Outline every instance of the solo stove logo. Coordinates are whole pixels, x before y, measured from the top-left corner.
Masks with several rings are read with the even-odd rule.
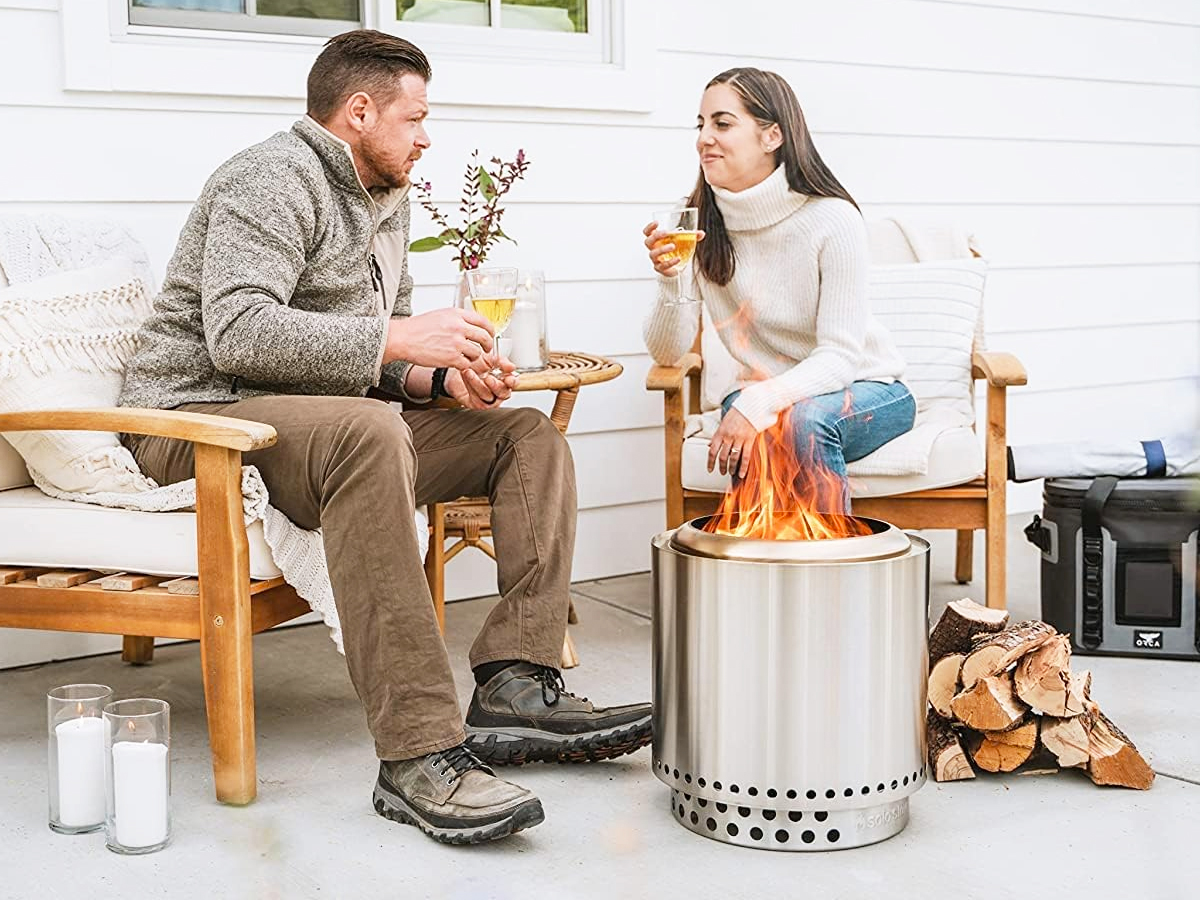
[[[1162,643],[1163,631],[1135,631],[1134,638],[1134,646],[1140,648],[1147,648],[1162,649],[1163,645]]]
[[[893,823],[905,813],[902,803],[898,803],[883,811],[869,815],[865,814],[859,815],[856,821],[856,830],[861,831],[872,829]]]

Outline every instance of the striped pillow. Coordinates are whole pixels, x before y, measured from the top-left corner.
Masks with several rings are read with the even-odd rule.
[[[903,380],[913,393],[920,413],[933,408],[955,411],[967,425],[974,422],[972,366],[972,347],[982,346],[983,297],[987,265],[982,259],[957,259],[944,261],[871,267],[868,292],[872,313],[889,332],[906,363]]]

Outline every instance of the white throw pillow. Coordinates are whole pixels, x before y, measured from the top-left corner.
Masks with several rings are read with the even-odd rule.
[[[872,313],[890,334],[906,363],[903,380],[916,398],[918,413],[936,408],[956,412],[964,424],[974,423],[972,355],[977,329],[982,333],[982,307],[987,268],[985,260],[972,258],[872,267],[868,289]]]
[[[873,314],[888,330],[906,363],[903,380],[913,393],[920,413],[935,407],[953,410],[965,425],[974,422],[971,358],[977,332],[982,334],[982,304],[987,265],[981,258],[960,258],[934,262],[871,266],[867,296]],[[703,359],[702,406],[705,411],[719,407],[722,399],[732,390],[740,369],[720,340],[715,329],[704,326],[701,337]]]
[[[126,363],[136,349],[137,331],[150,310],[150,302],[130,260],[118,258],[97,266],[60,273],[0,290],[0,411],[107,407],[116,406]],[[113,432],[9,432],[5,437],[21,455],[29,469],[60,490],[91,493],[103,491],[135,492],[153,489],[155,483],[141,474],[132,457]]]

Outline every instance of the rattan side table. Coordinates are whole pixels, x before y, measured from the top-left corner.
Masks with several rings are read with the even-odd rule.
[[[491,542],[491,508],[487,498],[463,498],[449,503],[429,504],[427,509],[430,526],[430,542],[425,561],[425,571],[440,627],[444,627],[445,582],[444,565],[467,547],[475,547],[495,560],[496,554]],[[605,382],[618,377],[624,369],[620,364],[596,355],[574,352],[551,352],[548,368],[541,371],[520,374],[516,391],[553,390],[557,394],[549,417],[561,433],[565,435],[581,386]],[[564,641],[562,667],[571,668],[579,663],[572,638],[568,632]],[[568,621],[573,625],[577,620],[572,606]],[[446,549],[447,540],[456,541]]]

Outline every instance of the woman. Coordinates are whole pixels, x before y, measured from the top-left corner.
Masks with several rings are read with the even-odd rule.
[[[688,204],[698,208],[701,237],[694,259],[695,289],[726,347],[741,366],[739,380],[723,403],[723,418],[711,442],[707,466],[741,479],[747,475],[754,440],[790,410],[792,435],[801,463],[822,465],[842,481],[840,508],[824,512],[849,513],[846,463],[864,457],[913,426],[916,402],[900,379],[905,365],[888,334],[869,312],[867,299],[868,251],[864,222],[855,202],[819,157],[792,89],[779,75],[752,68],[735,68],[716,76],[705,88],[697,121],[700,174]],[[652,222],[644,230],[651,260],[659,276],[659,297],[643,329],[647,347],[657,363],[671,365],[691,348],[699,323],[699,303],[674,303],[680,266],[671,243],[655,245],[666,236]]]

